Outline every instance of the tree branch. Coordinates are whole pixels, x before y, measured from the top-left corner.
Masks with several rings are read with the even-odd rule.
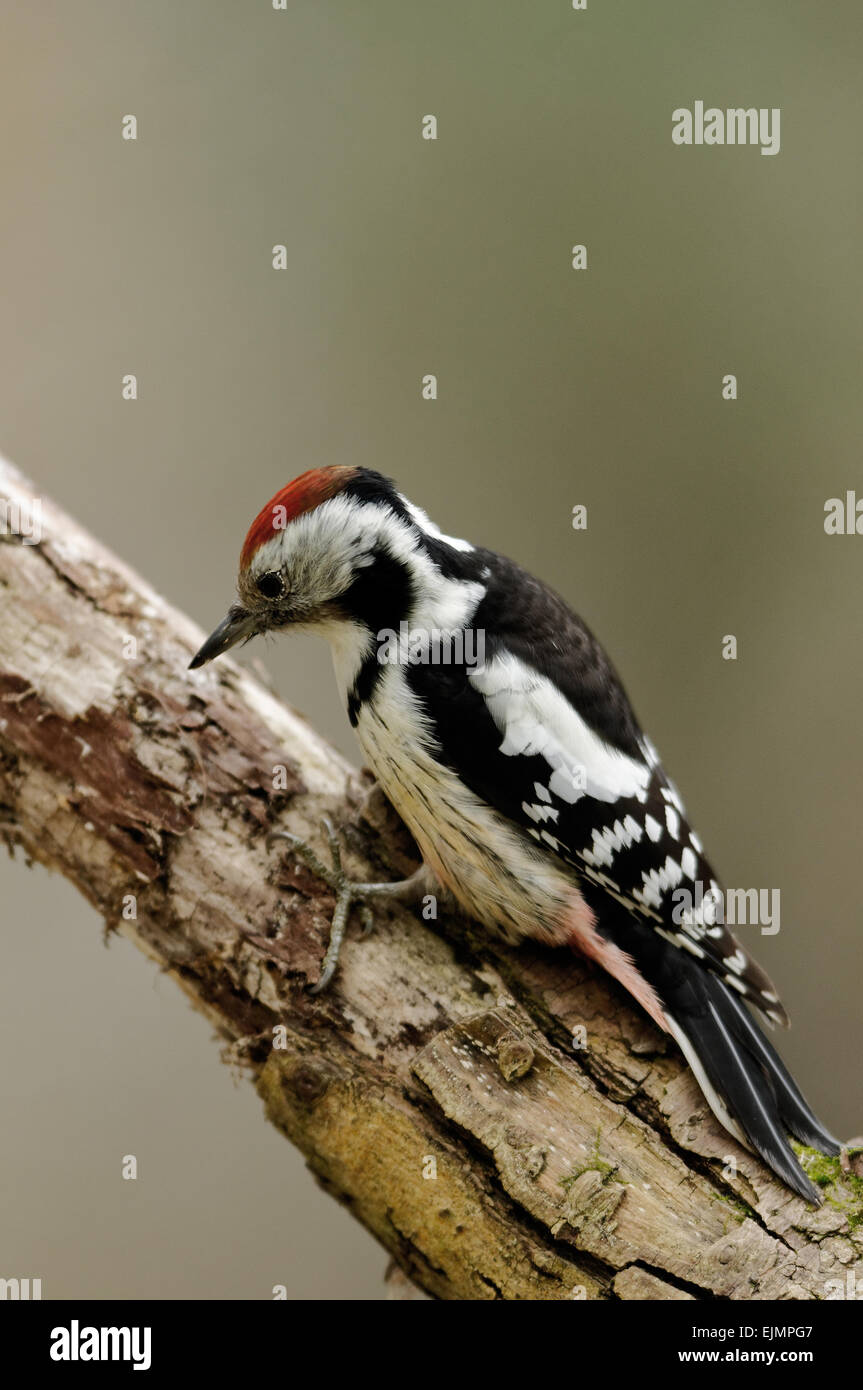
[[[679,1054],[609,981],[576,957],[535,948],[507,950],[455,915],[428,924],[395,905],[364,941],[350,928],[334,985],[319,998],[307,992],[319,973],[333,896],[300,862],[264,846],[268,830],[282,827],[322,845],[321,816],[330,815],[344,834],[347,868],[358,878],[398,876],[415,864],[411,840],[368,777],[353,771],[309,726],[230,659],[188,674],[202,632],[46,499],[41,542],[22,545],[7,524],[34,491],[15,469],[0,462],[0,497],[7,523],[0,548],[0,836],[73,881],[106,920],[172,975],[225,1039],[227,1060],[249,1067],[270,1119],[303,1151],[318,1180],[378,1238],[412,1282],[435,1297],[533,1299],[824,1298],[860,1259],[863,1240],[863,1180],[836,1160],[803,1155],[827,1200],[813,1212],[716,1126]]]

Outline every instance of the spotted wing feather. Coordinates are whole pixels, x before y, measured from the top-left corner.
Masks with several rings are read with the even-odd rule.
[[[587,627],[556,594],[510,561],[487,555],[488,588],[473,621],[484,637],[484,662],[476,669],[455,668],[449,673],[412,667],[410,678],[434,722],[442,753],[475,793],[524,829],[536,842],[571,865],[578,874],[652,927],[674,946],[692,955],[773,1022],[788,1022],[768,976],[719,920],[713,895],[721,893],[719,882],[688,822],[681,798],[638,724],[616,671]],[[518,593],[517,608],[508,598]],[[680,897],[685,889],[693,905]]]

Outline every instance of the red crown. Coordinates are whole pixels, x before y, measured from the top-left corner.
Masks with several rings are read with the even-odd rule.
[[[342,490],[357,474],[356,468],[348,466],[332,466],[310,470],[299,476],[275,494],[254,520],[245,539],[240,558],[240,569],[246,569],[258,549],[294,519],[312,510]]]

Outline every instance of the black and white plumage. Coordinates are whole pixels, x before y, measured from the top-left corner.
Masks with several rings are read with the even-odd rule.
[[[240,559],[239,603],[194,660],[195,666],[257,632],[297,624],[327,636],[348,714],[376,777],[417,840],[428,871],[492,932],[575,947],[609,971],[681,1046],[715,1114],[732,1135],[759,1153],[786,1183],[808,1200],[819,1200],[789,1145],[787,1134],[829,1153],[839,1152],[744,1006],[749,1004],[771,1022],[788,1022],[768,977],[711,912],[711,901],[674,913],[674,890],[702,885],[719,893],[719,884],[655,751],[637,723],[623,687],[598,641],[558,595],[510,560],[443,534],[387,480],[368,470],[335,467],[305,474],[275,496],[252,525]],[[411,633],[470,634],[483,645],[479,661],[381,661],[383,636],[404,624]]]

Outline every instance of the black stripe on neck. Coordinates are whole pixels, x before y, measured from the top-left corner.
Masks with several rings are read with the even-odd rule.
[[[373,649],[365,659],[348,694],[348,714],[351,725],[356,726],[361,706],[372,698],[384,669],[378,659],[377,634],[386,628],[398,632],[400,623],[408,619],[415,598],[414,584],[407,565],[396,559],[387,550],[378,550],[371,564],[359,570],[352,584],[339,601],[339,606],[346,617],[365,626],[373,638]]]

